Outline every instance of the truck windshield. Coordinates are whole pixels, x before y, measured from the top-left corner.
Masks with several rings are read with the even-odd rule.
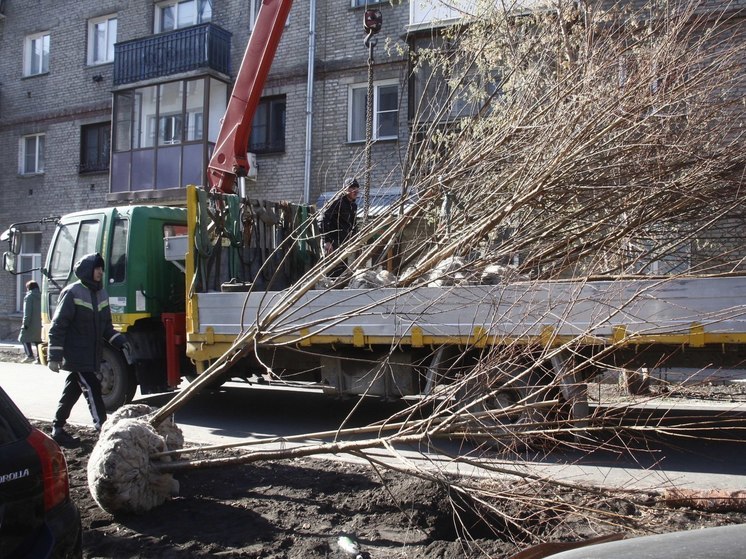
[[[50,275],[57,280],[67,280],[70,276],[73,264],[84,255],[95,252],[100,229],[100,221],[92,220],[61,225],[57,235],[50,264]]]

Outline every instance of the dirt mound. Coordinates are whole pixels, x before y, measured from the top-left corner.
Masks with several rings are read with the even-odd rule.
[[[92,429],[78,429],[82,447],[66,451],[71,477],[71,491],[84,519],[84,557],[139,557],[143,558],[240,557],[271,559],[347,558],[336,543],[341,534],[357,539],[366,558],[507,558],[533,544],[547,541],[568,542],[621,532],[630,535],[746,522],[746,514],[738,512],[706,512],[667,507],[655,495],[617,496],[575,492],[545,484],[479,481],[481,495],[490,497],[483,503],[472,500],[463,492],[433,481],[334,460],[306,459],[192,471],[177,475],[182,490],[178,497],[143,515],[112,515],[101,510],[90,495],[86,478],[86,464],[97,437]],[[500,515],[488,510],[485,504],[497,504]],[[37,422],[47,433],[50,425]]]

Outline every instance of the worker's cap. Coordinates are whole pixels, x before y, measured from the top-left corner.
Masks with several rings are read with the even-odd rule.
[[[100,268],[104,269],[105,267],[105,263],[103,258],[100,254],[96,253],[94,259],[94,269],[96,268]]]
[[[89,266],[91,270],[99,267],[103,269],[105,268],[105,263],[103,257],[98,253],[91,253],[84,256],[76,263],[75,268],[77,268],[83,265]]]
[[[359,189],[359,184],[355,177],[349,177],[345,179],[344,184],[344,188],[349,190],[350,189]]]
[[[74,265],[74,272],[77,277],[84,281],[92,281],[93,277],[93,272],[96,268],[100,268],[104,269],[104,260],[99,253],[92,253],[84,256]]]

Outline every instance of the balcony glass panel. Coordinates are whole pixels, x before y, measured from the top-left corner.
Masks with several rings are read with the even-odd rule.
[[[112,154],[111,179],[111,192],[126,192],[130,190],[130,165],[132,152],[122,152]]]
[[[204,89],[204,80],[191,80],[186,83],[186,142],[202,140],[204,135],[204,112],[205,108]]]
[[[182,166],[182,187],[190,184],[197,185],[201,185],[205,183],[205,174],[206,164],[203,159],[204,145],[200,143],[198,144],[188,144],[183,147]]]
[[[175,188],[183,186],[180,182],[179,171],[180,173],[181,146],[169,147],[158,149],[156,189]]]
[[[209,101],[210,105],[209,112],[209,128],[208,141],[213,142],[217,141],[220,125],[220,120],[224,117],[227,106],[228,92],[228,87],[226,83],[211,78],[210,83]]]
[[[131,183],[134,190],[147,190],[154,188],[154,173],[155,153],[155,149],[146,149],[132,152],[132,178]]]
[[[226,109],[228,85],[209,76],[171,81],[149,86],[114,92],[115,129],[112,136],[117,139],[118,148],[113,155],[111,185],[112,192],[137,192],[152,190],[179,188],[189,184],[204,184],[208,153],[214,145],[208,141],[206,125],[212,130],[213,123],[217,126]]]

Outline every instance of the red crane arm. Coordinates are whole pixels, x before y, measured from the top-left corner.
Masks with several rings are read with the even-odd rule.
[[[293,0],[263,0],[235,82],[234,88],[225,113],[207,172],[208,185],[213,189],[228,193],[233,193],[236,177],[248,174],[249,164],[247,158],[248,144],[252,121],[284,28]]]

